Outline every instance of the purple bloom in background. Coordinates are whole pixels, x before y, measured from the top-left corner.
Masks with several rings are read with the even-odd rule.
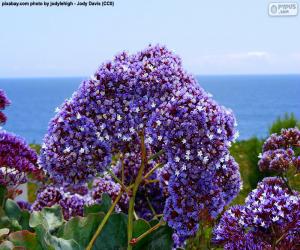
[[[2,185],[13,189],[27,181],[27,174],[38,174],[41,170],[37,166],[37,155],[35,151],[31,149],[25,141],[21,138],[15,135],[4,130],[0,130],[0,185]]]
[[[110,177],[111,176],[106,176],[102,178],[96,178],[93,182],[93,186],[91,191],[91,195],[92,199],[95,203],[101,203],[102,199],[102,195],[105,193],[109,195],[113,202],[116,199],[119,194],[121,190],[121,185],[113,181]],[[128,207],[129,199],[128,195],[125,193],[123,193],[116,207],[117,212],[118,211],[122,210],[123,211],[127,211]]]
[[[7,118],[6,117],[1,110],[4,110],[10,103],[9,99],[6,96],[3,90],[0,89],[0,125],[6,122]]]
[[[300,239],[300,196],[298,192],[289,190],[282,179],[277,177],[268,177],[258,184],[258,187],[249,194],[245,201],[245,205],[241,206],[234,206],[225,212],[219,223],[214,230],[213,242],[224,247],[224,249],[275,249],[279,250],[292,249],[299,249]]]
[[[287,171],[291,166],[295,166],[298,171],[300,171],[300,157],[295,153],[298,148],[299,151],[300,145],[300,132],[298,128],[291,128],[289,129],[282,129],[281,134],[277,135],[278,134],[272,134],[265,142],[263,146],[263,152],[260,160],[258,164],[261,171],[272,171],[278,173],[283,173]]]
[[[202,89],[194,78],[183,70],[180,58],[163,46],[151,46],[140,52],[133,55],[122,53],[100,67],[91,79],[83,82],[76,93],[58,109],[58,113],[50,123],[48,133],[45,137],[41,153],[40,163],[53,179],[60,183],[80,184],[92,179],[96,174],[103,173],[111,162],[111,156],[119,153],[136,155],[134,164],[129,164],[126,170],[133,178],[139,167],[140,134],[144,133],[148,156],[163,149],[164,153],[160,160],[165,166],[150,178],[159,179],[162,183],[151,186],[141,186],[141,193],[146,193],[153,207],[157,206],[157,213],[164,209],[164,218],[178,235],[179,240],[195,234],[198,229],[199,220],[215,218],[237,194],[241,185],[238,166],[229,155],[229,147],[236,137],[235,119],[231,111],[219,105]],[[136,211],[140,211],[140,217],[149,216],[149,210],[145,201],[137,196]],[[150,198],[157,196],[166,201],[162,209],[162,203]],[[127,182],[131,183],[133,179],[127,178]]]
[[[17,202],[17,203],[20,208],[20,209],[25,210],[31,211],[31,206],[32,206],[29,202],[22,200],[18,201]]]
[[[77,216],[83,216],[84,206],[91,204],[91,200],[89,195],[82,195],[75,193],[71,193],[67,191],[62,188],[58,188],[54,186],[48,186],[43,188],[38,192],[36,200],[32,205],[31,209],[34,211],[39,211],[46,207],[51,207],[57,204],[61,206],[63,213],[65,219],[68,220],[72,217]]]

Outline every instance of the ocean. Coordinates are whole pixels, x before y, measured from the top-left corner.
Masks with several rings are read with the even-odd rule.
[[[197,76],[199,83],[204,89],[212,94],[214,99],[220,104],[232,109],[236,117],[240,134],[239,140],[247,139],[252,136],[265,137],[269,127],[276,118],[285,114],[293,112],[300,119],[300,75],[227,75],[225,76]],[[25,138],[30,143],[41,143],[44,136],[47,130],[48,123],[54,115],[54,110],[77,89],[84,77],[78,78],[32,78],[0,79],[0,88],[4,90],[13,104],[4,111],[8,117],[8,122],[4,125],[4,129],[15,133]]]

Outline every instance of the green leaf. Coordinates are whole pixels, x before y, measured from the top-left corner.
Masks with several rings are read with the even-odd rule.
[[[19,222],[19,223],[23,230],[30,230],[28,231],[32,230],[29,224],[30,216],[31,216],[29,212],[30,211],[25,210],[21,210],[21,216]]]
[[[67,240],[51,235],[51,232],[53,232],[63,225],[64,222],[61,208],[58,206],[54,206],[50,208],[48,207],[42,209],[42,211],[37,212],[33,212],[30,218],[29,223],[30,227],[34,228],[37,236],[38,241],[40,244],[43,250],[81,250],[80,246],[73,239]]]
[[[1,185],[0,186],[0,207],[2,207],[5,201],[5,199],[7,192],[7,188],[5,186]]]
[[[0,250],[12,250],[14,247],[13,243],[9,241],[3,241],[0,245]]]
[[[29,222],[30,227],[34,228],[38,226],[39,225],[43,225],[46,230],[50,232],[51,232],[63,225],[64,221],[61,208],[61,207],[57,206],[57,205],[50,208],[48,207],[43,208],[41,211],[34,211],[31,215]]]
[[[15,220],[18,221],[20,219],[21,215],[21,211],[19,207],[16,202],[10,199],[7,199],[5,203],[4,210],[6,214],[11,220]]]
[[[39,241],[41,245],[43,250],[83,250],[74,239],[68,240],[67,240],[53,236],[47,231],[43,225],[38,225],[35,229],[37,235],[38,241]]]
[[[15,246],[19,247],[23,247],[27,249],[34,250],[43,250],[43,249],[37,239],[37,237],[35,233],[32,233],[26,230],[22,230],[24,231],[20,231],[12,233],[9,235],[9,239],[14,245]]]
[[[80,247],[84,249],[88,244],[96,231],[99,225],[103,219],[105,215],[104,213],[100,213],[96,214],[88,214],[87,217],[75,217],[68,221],[61,229],[59,233],[59,236],[65,239],[75,239],[76,241],[80,246]]]
[[[173,233],[171,228],[166,225],[160,227],[156,230],[147,236],[142,241],[138,242],[143,244],[137,244],[134,246],[134,250],[154,250],[158,249],[171,250],[173,246],[172,233]],[[149,222],[150,226],[152,227],[158,223],[157,219]]]
[[[103,230],[100,235],[96,240],[94,245],[93,250],[98,250],[102,249],[109,250],[122,250],[127,248],[127,215],[126,215],[122,213],[115,213],[117,214],[112,214],[103,229]]]
[[[100,204],[95,204],[91,206],[86,206],[84,209],[84,215],[86,216],[91,213],[97,213],[102,212],[107,213],[110,208],[112,204],[111,199],[108,194],[104,193],[103,195],[102,193],[102,199]]]
[[[133,238],[136,238],[143,234],[144,232],[148,231],[151,227],[151,225],[146,221],[142,219],[141,219],[134,221],[133,228]],[[141,249],[142,246],[146,243],[147,239],[147,237],[145,237],[137,243],[134,247],[134,249]]]
[[[7,228],[1,228],[0,231],[0,239],[5,236],[8,235],[10,230]]]

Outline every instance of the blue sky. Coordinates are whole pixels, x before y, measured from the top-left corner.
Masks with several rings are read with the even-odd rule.
[[[115,7],[99,8],[100,7],[78,8],[45,8],[41,7],[29,8],[0,8],[0,77],[84,76],[91,75],[103,61],[111,59],[115,54],[123,50],[134,52],[142,49],[150,43],[154,44],[159,43],[166,45],[182,57],[186,69],[192,73],[198,74],[279,74],[300,73],[300,17],[268,17],[268,1],[260,0],[249,0],[245,1],[235,0],[219,1],[185,0],[115,0]]]

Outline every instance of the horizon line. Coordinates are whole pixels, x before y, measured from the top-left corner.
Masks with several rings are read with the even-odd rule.
[[[298,73],[239,73],[211,74],[191,74],[197,77],[202,76],[297,76],[299,75],[300,77],[300,72]],[[91,77],[85,76],[15,76],[6,76],[4,77],[0,76],[0,79],[36,79],[55,78],[84,78],[88,79]]]

